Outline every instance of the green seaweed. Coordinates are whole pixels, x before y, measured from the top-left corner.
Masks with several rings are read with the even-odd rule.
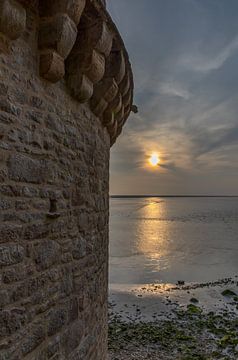
[[[224,296],[229,297],[233,297],[238,295],[233,291],[229,289],[227,289],[223,291],[222,294]]]
[[[198,314],[202,313],[202,309],[197,306],[193,304],[189,304],[188,306],[187,304],[187,312],[191,314]]]

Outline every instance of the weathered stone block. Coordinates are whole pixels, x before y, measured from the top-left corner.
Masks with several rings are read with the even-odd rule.
[[[72,254],[74,259],[78,260],[86,256],[86,245],[87,247],[86,240],[84,238],[79,236],[78,238],[73,240]]]
[[[1,32],[0,33],[0,53],[4,53],[7,54],[11,51],[9,51],[10,47],[10,41],[8,37]]]
[[[107,102],[111,102],[116,96],[118,92],[118,86],[114,78],[104,78],[97,84],[95,84],[93,98],[99,99],[103,97]]]
[[[15,308],[13,309],[0,311],[0,337],[8,336],[15,333],[17,331],[23,326],[27,319],[26,315],[25,310],[24,308]]]
[[[131,104],[132,98],[132,94],[130,88],[127,93],[122,97],[122,102],[125,108]]]
[[[79,313],[79,302],[77,297],[74,297],[70,300],[69,305],[68,316],[69,322],[72,322],[78,319]]]
[[[93,93],[93,84],[89,78],[87,76],[80,73],[76,73],[76,74],[68,76],[68,83],[73,95],[78,101],[83,103],[87,101],[92,97]]]
[[[39,39],[38,41],[40,49],[52,49],[56,51],[61,57],[65,59],[69,54],[75,42],[77,34],[77,29],[75,23],[65,14],[61,14],[49,19],[47,18],[42,20],[41,22],[39,34]]]
[[[19,107],[12,103],[6,98],[0,98],[0,110],[7,113],[11,115],[18,116],[19,116],[21,112]],[[2,118],[3,120],[3,117]]]
[[[78,217],[77,222],[78,226],[80,231],[85,232],[89,229],[90,229],[93,222],[93,220],[91,216],[87,213],[83,213],[81,212]]]
[[[21,246],[17,244],[16,244],[9,243],[9,244],[0,246],[0,266],[4,266],[13,265],[19,263],[23,261],[25,256],[25,249]]]
[[[111,77],[115,79],[118,85],[122,81],[125,75],[125,70],[126,68],[125,63],[125,59],[122,51],[112,51],[107,59],[106,63],[106,67],[105,76],[107,77]]]
[[[67,13],[70,17],[75,23],[77,26],[79,22],[83,11],[85,6],[86,0],[44,0],[42,1],[41,2],[41,16],[53,16],[57,13]]]
[[[105,111],[103,115],[102,120],[103,125],[107,127],[109,125],[113,124],[115,120],[115,114],[113,112],[109,110],[110,111]]]
[[[119,89],[122,96],[123,96],[128,92],[131,87],[131,84],[129,75],[126,73],[124,77],[120,83],[119,85]]]
[[[87,52],[78,53],[75,60],[76,64],[72,67],[76,69],[75,70],[78,68],[80,72],[84,73],[94,84],[98,82],[103,78],[105,70],[105,57],[97,51],[95,50],[91,50],[93,51]]]
[[[114,139],[116,137],[117,131],[117,122],[115,121],[114,123],[107,126],[108,131],[112,139]]]
[[[60,79],[64,77],[65,72],[64,59],[56,52],[52,50],[46,50],[46,51],[40,53],[40,75],[45,79],[49,81],[54,83],[59,81]]]
[[[124,113],[125,118],[126,120],[129,115],[131,111],[131,105],[130,104],[127,106],[125,106],[124,111]]]
[[[78,35],[77,43],[76,45],[78,49],[81,49],[81,51],[89,51],[90,49],[94,49],[105,56],[106,57],[108,57],[110,53],[112,46],[112,34],[109,30],[107,24],[103,21],[99,19],[98,20],[94,25],[90,26],[87,28],[81,29]]]
[[[31,326],[28,331],[28,334],[24,340],[24,341],[21,347],[22,353],[24,356],[29,353],[31,352],[38,346],[42,343],[45,337],[45,326],[41,323],[40,322],[32,325]]]
[[[110,111],[114,113],[114,114],[118,113],[121,109],[122,105],[122,98],[121,94],[118,94],[111,103],[110,102],[106,110],[106,111]]]
[[[27,273],[25,269],[22,265],[18,265],[5,269],[2,273],[2,279],[4,283],[8,284],[22,280],[26,275]]]
[[[124,107],[123,104],[120,110],[115,116],[115,120],[117,123],[119,127],[123,125],[124,119]]]
[[[39,160],[28,157],[24,155],[18,154],[13,154],[10,158],[8,162],[8,168],[9,178],[12,180],[24,182],[35,183],[42,183],[51,182],[55,177],[53,164],[46,160]]]
[[[100,100],[95,99],[97,98],[92,98],[90,102],[91,108],[95,115],[99,117],[101,117],[101,116],[105,110],[106,110],[108,106],[108,102],[103,99],[105,98],[101,98]]]
[[[84,331],[84,326],[83,322],[78,320],[72,324],[71,328],[67,329],[63,337],[62,338],[62,342],[63,352],[66,356],[70,356],[68,355],[73,352],[73,351],[80,343],[82,339]]]
[[[3,223],[0,226],[0,243],[3,242],[15,241],[18,240],[21,234],[22,230],[22,225]]]
[[[3,96],[7,94],[8,90],[8,86],[5,84],[1,82],[0,85],[0,95]]]
[[[0,210],[7,210],[11,208],[12,206],[12,202],[6,199],[0,199]]]
[[[25,29],[26,25],[26,12],[25,10],[17,1],[13,0],[1,0],[0,5],[0,31],[12,40],[14,40],[21,36],[21,35]]]
[[[46,319],[48,322],[48,327],[47,332],[49,336],[51,336],[57,332],[66,324],[67,320],[67,312],[65,308],[54,308],[56,309],[52,309],[48,314]]]
[[[49,241],[42,241],[34,246],[34,252],[33,256],[35,261],[37,265],[38,270],[43,270],[48,268],[59,261],[60,257],[60,246],[57,242],[48,240]]]
[[[9,299],[9,294],[7,290],[0,290],[0,308],[2,308],[6,305],[9,304],[10,298]]]

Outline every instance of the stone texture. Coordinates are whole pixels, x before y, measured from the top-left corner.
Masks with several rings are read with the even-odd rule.
[[[12,244],[8,243],[7,245],[1,245],[0,248],[0,266],[6,266],[16,264],[22,262],[24,258],[25,252],[23,247],[16,244]]]
[[[34,247],[34,258],[37,265],[37,267],[40,271],[48,268],[59,261],[60,257],[60,246],[55,241],[51,241],[47,240],[49,241],[42,241],[36,245]]]
[[[116,51],[113,50],[107,60],[106,65],[106,70],[105,72],[107,77],[111,77],[115,79],[118,85],[122,81],[125,75],[126,68],[125,64],[125,60],[123,52],[121,50],[119,51],[116,50]]]
[[[107,301],[108,257],[108,190],[110,146],[115,140],[130,112],[132,99],[132,77],[127,56],[123,44],[102,3],[97,0],[44,0],[0,0],[0,227],[0,359],[19,360],[107,360]],[[6,44],[9,53],[1,51]],[[114,62],[119,59],[118,67]]]
[[[64,60],[58,53],[52,50],[46,50],[41,53],[40,58],[40,75],[47,80],[48,80],[53,83],[57,82],[62,78],[63,78],[65,73]]]
[[[92,50],[91,52],[80,53],[77,57],[77,61],[78,65],[81,65],[80,70],[90,79],[92,83],[96,83],[100,81],[103,77],[105,70],[105,60],[104,56],[97,51],[96,50]]]
[[[113,38],[111,32],[109,30],[107,25],[105,21],[98,19],[95,23],[95,21],[84,29],[79,29],[79,33],[77,41],[76,46],[79,50],[83,48],[83,51],[87,51],[92,48],[96,50],[100,53],[107,57],[109,56],[112,46],[112,44]]]
[[[54,165],[49,161],[44,159],[40,160],[31,158],[27,156],[20,154],[13,154],[10,158],[8,164],[9,174],[9,178],[12,180],[24,182],[35,183],[39,183],[52,182],[56,175],[54,171]]]
[[[68,14],[75,23],[77,25],[79,22],[83,11],[85,6],[86,0],[44,0],[42,1],[41,2],[41,15],[44,16],[54,16],[56,12],[59,13],[64,13]]]
[[[1,0],[0,5],[0,32],[1,32],[6,35],[9,39],[14,40],[18,38],[22,33],[25,29],[26,25],[26,12],[25,10],[17,1],[13,0]]]
[[[50,19],[46,18],[45,20],[44,17],[41,21],[39,36],[38,40],[40,49],[52,49],[56,51],[61,57],[65,59],[69,54],[75,42],[77,34],[77,28],[75,24],[69,17],[67,14],[59,14]]]
[[[76,99],[82,103],[86,102],[87,101],[92,97],[93,93],[93,84],[88,77],[80,72],[76,72],[68,76],[68,82],[72,92],[72,94]]]

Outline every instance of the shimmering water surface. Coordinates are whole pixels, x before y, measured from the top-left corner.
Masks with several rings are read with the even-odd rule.
[[[110,200],[110,284],[141,284],[161,282],[176,283],[179,279],[188,282],[203,282],[216,280],[221,278],[233,276],[238,274],[238,197],[233,197],[180,198],[182,197],[164,198],[156,197],[152,198],[114,198]]]

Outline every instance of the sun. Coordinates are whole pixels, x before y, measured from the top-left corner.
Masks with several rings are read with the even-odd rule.
[[[156,153],[152,153],[152,154],[149,159],[150,166],[151,165],[154,167],[158,166],[159,162],[160,164],[160,159],[158,154]]]

